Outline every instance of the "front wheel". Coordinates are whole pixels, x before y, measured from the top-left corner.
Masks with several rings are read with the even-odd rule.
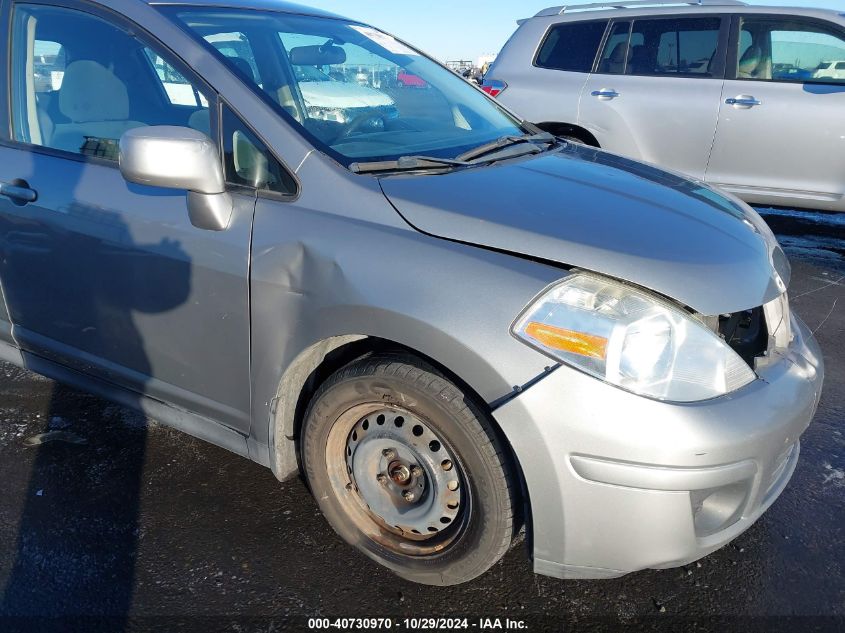
[[[468,581],[485,572],[503,556],[511,542],[514,527],[515,487],[505,452],[484,413],[454,384],[415,357],[383,355],[358,360],[335,373],[319,388],[306,413],[302,450],[307,479],[324,515],[339,535],[374,560],[409,580],[430,585],[452,585]]]

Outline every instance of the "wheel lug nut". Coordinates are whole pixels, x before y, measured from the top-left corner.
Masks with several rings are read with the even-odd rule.
[[[418,465],[413,465],[410,471],[412,476],[413,476],[417,478],[421,477],[423,475],[423,471],[422,470]]]
[[[408,490],[403,492],[403,498],[408,502],[413,502],[416,498],[414,493]]]
[[[379,473],[377,476],[377,481],[382,485],[386,485],[388,480],[387,476],[385,474]]]
[[[394,460],[396,456],[396,452],[392,449],[385,449],[383,452],[383,456],[388,460]]]

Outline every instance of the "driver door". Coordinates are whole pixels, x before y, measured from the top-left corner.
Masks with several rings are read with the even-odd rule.
[[[12,138],[0,146],[0,182],[15,185],[8,196],[0,197],[0,274],[16,342],[24,351],[82,373],[205,416],[243,433],[248,432],[250,407],[248,270],[250,235],[255,195],[232,193],[236,206],[229,229],[217,232],[195,228],[188,219],[185,192],[128,184],[122,177],[117,164],[119,138],[125,130],[148,125],[193,126],[213,135],[217,127],[216,96],[197,80],[187,81],[188,71],[172,62],[169,54],[131,34],[130,26],[114,15],[100,16],[62,6],[17,4],[12,15],[11,70]]]

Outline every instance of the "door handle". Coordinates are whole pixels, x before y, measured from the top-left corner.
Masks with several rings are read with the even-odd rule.
[[[726,99],[725,103],[733,106],[738,109],[746,109],[762,105],[762,102],[751,96],[741,95],[737,97]]]
[[[16,180],[12,184],[0,183],[0,195],[4,196],[10,199],[15,203],[21,205],[35,202],[38,196],[36,191],[30,188],[26,181]]]
[[[601,100],[611,100],[620,96],[620,93],[619,93],[613,89],[604,89],[600,90],[592,91],[591,95],[600,99]]]

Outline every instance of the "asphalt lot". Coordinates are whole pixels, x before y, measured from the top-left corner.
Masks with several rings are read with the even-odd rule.
[[[611,631],[620,623],[679,629],[740,628],[834,629],[845,624],[845,518],[845,216],[770,211],[765,214],[793,258],[792,306],[818,336],[827,362],[827,382],[817,418],[803,438],[802,454],[795,476],[781,498],[755,526],[730,545],[692,566],[675,570],[639,572],[613,581],[560,581],[533,575],[523,544],[515,546],[502,563],[476,581],[460,587],[437,588],[414,586],[375,566],[335,537],[300,480],[279,484],[269,471],[227,452],[147,420],[137,414],[4,364],[0,371],[0,631],[32,628],[127,629],[280,630],[286,626],[304,630],[307,617],[471,616],[527,619],[533,630],[559,628],[562,622]],[[104,617],[108,620],[59,621],[17,617]],[[814,616],[801,622],[755,619],[762,616]]]

